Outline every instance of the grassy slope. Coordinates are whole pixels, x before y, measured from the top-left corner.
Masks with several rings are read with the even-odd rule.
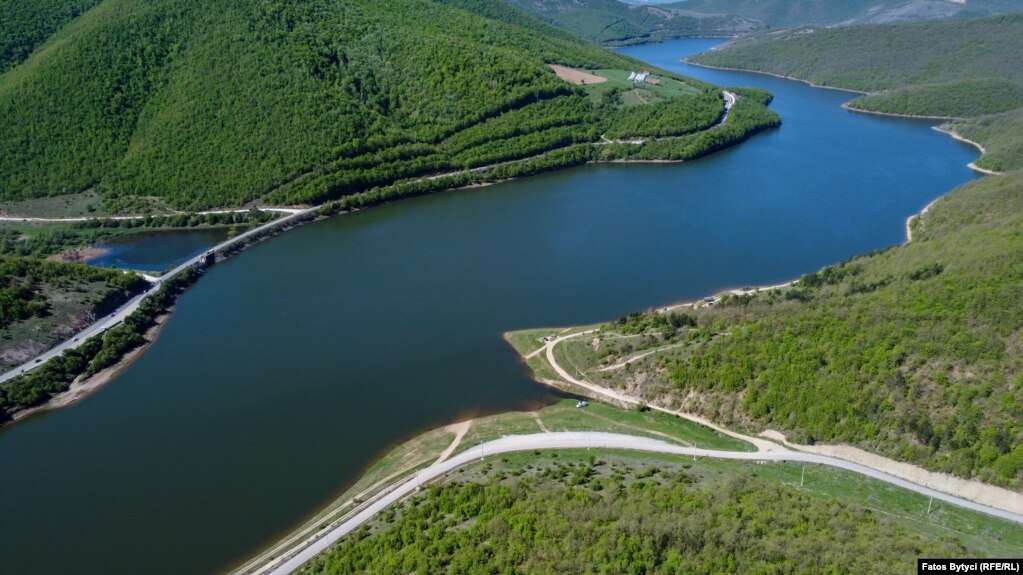
[[[1023,14],[980,19],[895,25],[854,26],[829,29],[799,30],[764,35],[739,41],[728,47],[691,58],[695,63],[761,71],[804,79],[816,84],[872,92],[849,103],[855,109],[889,113],[966,118],[979,118],[988,114],[1010,112],[1023,107],[1023,68],[1017,64],[1023,59]],[[1023,166],[1017,159],[1023,142],[1023,132],[992,117],[962,124],[997,158],[981,160],[978,165],[991,169],[1004,170]]]
[[[755,429],[778,428],[801,442],[848,442],[892,457],[1018,489],[1023,485],[1023,306],[1023,193],[1023,171],[975,182],[941,199],[915,226],[913,243],[862,257],[805,278],[796,289],[737,298],[692,311],[699,329],[655,329],[657,336],[638,340],[640,346],[606,352],[626,356],[638,350],[681,344],[623,370],[601,373],[607,385],[627,385],[653,399],[664,399],[727,424]],[[602,336],[606,340],[625,327],[612,324]],[[588,358],[595,367],[601,357]]]
[[[663,573],[740,573],[911,572],[917,556],[989,556],[1014,552],[1023,532],[1018,527],[949,508],[925,515],[925,499],[841,472],[808,468],[806,485],[798,488],[800,468],[791,464],[762,466],[711,461],[689,462],[674,458],[624,453],[555,452],[538,454],[511,454],[472,465],[396,507],[306,566],[302,573],[394,572]]]

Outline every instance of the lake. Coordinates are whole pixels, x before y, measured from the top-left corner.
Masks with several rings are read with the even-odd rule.
[[[391,446],[423,430],[471,416],[540,406],[554,399],[551,390],[536,384],[500,334],[511,329],[600,321],[731,287],[785,281],[833,262],[904,241],[904,220],[932,200],[975,176],[966,167],[978,152],[930,129],[931,122],[870,117],[839,108],[851,95],[758,75],[710,71],[682,65],[678,58],[710,47],[715,41],[687,40],[621,50],[656,65],[724,85],[762,86],[774,91],[784,126],[726,151],[686,164],[594,165],[488,187],[413,199],[303,226],[214,267],[183,296],[157,343],[106,388],[75,406],[36,417],[0,432],[0,555],[6,575],[64,573],[211,575],[243,560],[323,506]]]

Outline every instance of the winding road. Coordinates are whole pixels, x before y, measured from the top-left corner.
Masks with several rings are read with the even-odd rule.
[[[545,449],[619,449],[731,460],[811,463],[825,465],[861,474],[941,501],[1023,525],[1023,515],[992,508],[918,485],[865,466],[830,457],[794,451],[768,452],[739,452],[710,450],[680,446],[649,438],[602,432],[556,432],[508,436],[468,450],[419,472],[406,477],[390,491],[367,503],[357,512],[306,541],[290,554],[256,572],[262,575],[288,575],[298,570],[308,561],[371,519],[383,510],[416,491],[420,485],[484,457],[505,453]]]

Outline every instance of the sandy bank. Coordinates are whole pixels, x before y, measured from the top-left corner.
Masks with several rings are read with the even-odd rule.
[[[70,250],[52,256],[48,258],[50,261],[70,263],[84,263],[110,254],[112,250],[105,248],[101,248],[94,246],[89,246]]]
[[[138,358],[156,341],[160,331],[167,320],[172,310],[168,310],[165,314],[155,318],[155,324],[144,335],[145,343],[126,354],[116,363],[87,378],[80,377],[73,381],[69,389],[52,397],[49,401],[41,405],[14,413],[7,425],[12,424],[42,412],[57,409],[74,404],[100,389],[111,381]]]
[[[958,141],[974,146],[983,154],[987,153],[986,148],[981,144],[975,141],[969,139],[963,136],[951,129],[946,128],[942,126],[935,126],[931,129],[947,135]],[[977,166],[976,162],[972,162],[967,166],[976,171],[988,175],[1001,175],[1002,172],[991,170]]]

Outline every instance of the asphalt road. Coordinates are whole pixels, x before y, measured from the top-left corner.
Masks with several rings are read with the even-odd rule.
[[[77,348],[90,338],[100,334],[117,325],[138,308],[142,301],[159,286],[161,282],[174,276],[202,260],[209,251],[219,251],[276,226],[288,223],[318,209],[318,207],[299,210],[288,210],[289,214],[229,239],[190,259],[161,276],[157,277],[143,275],[152,285],[151,289],[136,296],[120,307],[112,314],[100,319],[71,338],[23,364],[14,368],[0,376],[0,384],[43,365],[51,359],[60,355],[66,350]]]
[[[782,461],[820,464],[847,470],[916,492],[934,499],[1017,523],[1023,524],[1023,515],[992,508],[927,488],[861,465],[829,457],[793,451],[779,452],[739,452],[710,450],[680,446],[649,438],[598,432],[560,432],[510,436],[476,446],[449,459],[405,478],[390,491],[369,503],[355,515],[331,527],[299,546],[298,550],[269,567],[258,572],[265,575],[288,575],[296,571],[305,563],[368,521],[383,510],[414,492],[421,485],[475,460],[503,453],[544,449],[620,449],[673,454],[682,456],[754,461]]]

